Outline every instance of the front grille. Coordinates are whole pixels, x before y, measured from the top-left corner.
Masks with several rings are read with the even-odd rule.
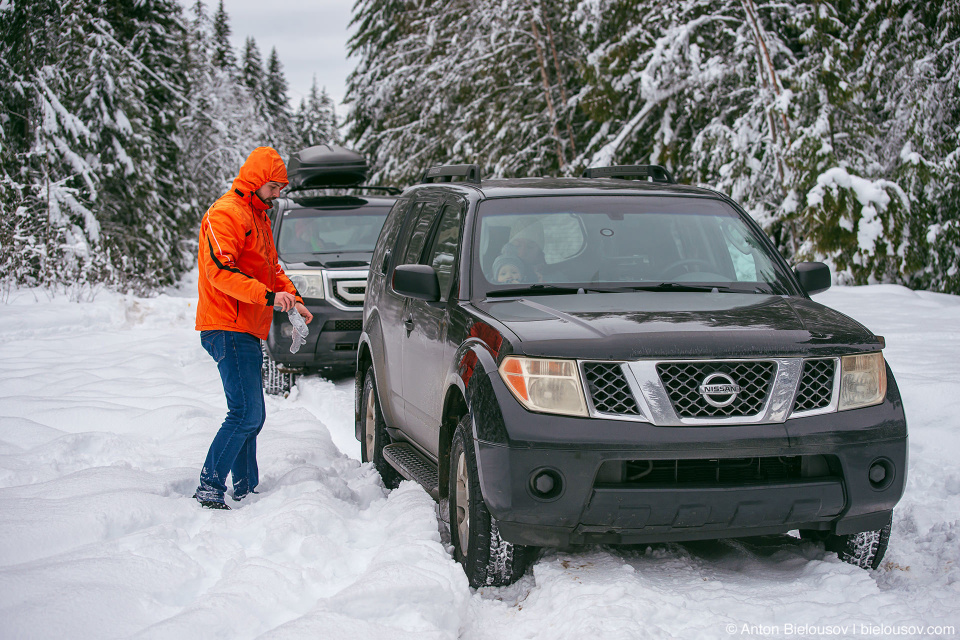
[[[597,484],[667,485],[686,484],[709,485],[744,485],[786,481],[807,477],[802,472],[802,456],[762,457],[719,459],[687,459],[611,461],[605,463],[597,477]],[[824,470],[815,474],[819,476],[829,474],[824,464]]]
[[[362,320],[357,319],[355,320],[333,320],[326,322],[323,328],[324,331],[362,331]]]
[[[831,404],[836,370],[836,360],[832,358],[820,359],[805,360],[799,389],[794,406],[794,412],[800,412],[826,408]]]
[[[715,361],[709,362],[658,363],[656,369],[679,418],[745,417],[756,415],[762,411],[769,393],[776,368],[774,361]],[[700,392],[700,386],[714,373],[724,374],[741,388],[733,402],[723,407],[717,407],[710,404]],[[711,382],[723,383],[725,379],[719,378]]]
[[[344,286],[341,291],[340,281],[332,280],[331,285],[334,296],[343,304],[350,307],[363,307],[364,303],[363,296],[366,291],[366,284],[353,286]],[[359,299],[350,299],[344,296],[342,292],[346,292],[352,298],[359,296]]]
[[[627,415],[640,415],[639,409],[622,370],[622,366],[618,363],[589,362],[584,364],[584,371],[595,409],[599,412]]]

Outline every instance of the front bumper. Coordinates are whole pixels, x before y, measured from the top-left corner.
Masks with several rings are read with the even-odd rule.
[[[298,370],[311,370],[338,367],[356,367],[357,350],[362,324],[362,307],[355,310],[344,310],[334,306],[324,300],[306,299],[304,304],[314,317],[312,322],[308,324],[309,332],[305,342],[296,354],[290,353],[292,338],[283,336],[283,328],[291,326],[286,312],[275,311],[267,342],[267,348],[271,356],[280,366]]]
[[[777,424],[666,427],[627,421],[536,414],[523,410],[494,375],[489,378],[503,417],[502,438],[493,438],[481,428],[475,441],[482,495],[504,538],[515,543],[542,546],[595,543],[641,543],[763,535],[799,529],[811,529],[842,534],[882,528],[903,493],[907,469],[907,437],[906,422],[895,381],[890,378],[886,402],[874,407],[793,419]],[[626,481],[597,476],[605,462],[642,461],[664,466],[760,458],[770,461],[799,458],[822,460],[820,470],[787,478],[730,482],[719,478],[705,481],[688,478],[653,482]],[[562,487],[556,495],[538,495],[532,479],[546,470]],[[869,469],[880,460],[889,472],[882,482],[871,482]],[[473,413],[489,416],[490,406]]]

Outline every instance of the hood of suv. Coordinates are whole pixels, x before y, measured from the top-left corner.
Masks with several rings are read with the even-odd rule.
[[[504,300],[487,300],[475,304],[476,308],[506,326],[519,340],[514,350],[525,355],[599,359],[773,357],[835,355],[881,349],[874,335],[854,320],[829,308],[806,299],[773,295],[689,292],[631,292],[541,296]]]
[[[284,268],[290,270],[299,270],[315,268],[336,269],[367,269],[372,256],[372,252],[344,252],[339,253],[295,254],[289,253],[281,256]]]

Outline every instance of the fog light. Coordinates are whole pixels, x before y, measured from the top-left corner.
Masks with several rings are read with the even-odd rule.
[[[869,477],[872,482],[876,484],[881,483],[885,479],[886,475],[886,471],[881,464],[874,464],[870,469],[869,473]]]
[[[893,480],[894,470],[891,462],[885,459],[880,459],[873,462],[869,468],[868,473],[868,477],[873,488],[878,489],[885,489]]]
[[[530,490],[535,497],[542,499],[551,499],[559,496],[562,491],[562,480],[559,472],[549,469],[535,471],[531,476],[530,485]]]
[[[555,480],[546,473],[541,473],[534,479],[534,486],[538,493],[543,494],[548,494],[555,488]]]

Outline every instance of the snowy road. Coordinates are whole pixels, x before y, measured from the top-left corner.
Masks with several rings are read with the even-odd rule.
[[[102,292],[92,302],[76,303],[40,292],[18,292],[0,307],[0,638],[231,638],[467,639],[821,637],[960,637],[960,298],[887,286],[833,289],[816,298],[857,318],[887,338],[886,355],[901,387],[912,436],[907,492],[895,515],[890,547],[883,568],[870,573],[842,563],[819,547],[790,537],[618,548],[592,547],[576,552],[547,551],[517,586],[472,592],[439,538],[432,499],[409,482],[388,495],[371,467],[358,463],[359,446],[352,435],[353,381],[304,378],[289,399],[268,398],[268,420],[260,439],[261,493],[225,512],[202,511],[191,498],[201,460],[226,408],[216,370],[192,329],[195,300],[188,295],[141,299]]]

